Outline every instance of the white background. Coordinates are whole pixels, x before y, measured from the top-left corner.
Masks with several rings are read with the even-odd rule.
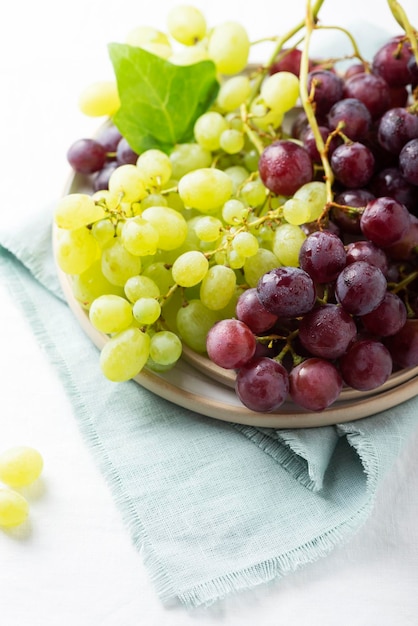
[[[418,472],[415,461],[418,437],[411,441],[381,489],[374,512],[364,527],[348,545],[336,549],[331,555],[270,587],[233,597],[213,608],[190,611],[162,608],[137,552],[133,547],[109,491],[77,429],[69,403],[54,372],[4,287],[0,284],[0,450],[23,443],[37,447],[46,459],[43,478],[27,492],[31,505],[30,523],[12,532],[0,531],[0,618],[2,626],[137,626],[177,626],[223,624],[231,626],[257,623],[261,626],[344,625],[384,626],[418,624]],[[105,45],[111,41],[122,41],[133,25],[148,24],[164,30],[167,8],[178,3],[167,0],[148,2],[125,0],[77,0],[67,3],[44,0],[9,3],[5,0],[0,25],[0,130],[1,222],[12,224],[18,216],[31,215],[60,196],[69,172],[65,156],[70,143],[93,132],[99,123],[82,115],[77,108],[78,93],[91,82],[113,76]],[[194,3],[204,10],[210,25],[233,18],[246,26],[253,40],[283,32],[304,14],[304,0],[246,3],[234,1],[219,3]],[[339,2],[326,0],[322,14],[325,23],[362,21],[365,45],[370,45],[371,25],[398,32],[384,0]],[[404,0],[403,5],[418,26],[417,0]]]

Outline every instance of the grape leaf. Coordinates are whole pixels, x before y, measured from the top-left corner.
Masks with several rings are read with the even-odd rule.
[[[114,116],[113,121],[134,151],[140,153],[151,148],[158,148],[169,154],[175,144],[190,141],[193,137],[193,127],[198,117],[208,109],[215,99],[219,89],[219,84],[216,79],[216,70],[213,61],[204,61],[188,66],[177,66],[143,49],[125,44],[111,43],[108,47],[116,78],[121,105]]]

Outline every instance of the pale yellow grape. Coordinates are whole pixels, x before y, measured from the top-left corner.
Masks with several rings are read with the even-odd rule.
[[[269,108],[264,101],[259,98],[252,102],[250,106],[251,120],[259,129],[264,130],[275,129],[281,126],[285,114],[279,110]]]
[[[91,230],[92,235],[98,243],[101,248],[108,243],[115,235],[115,227],[110,219],[104,218],[99,220],[92,225]]]
[[[234,294],[236,283],[236,277],[235,272],[231,268],[221,265],[215,265],[210,267],[206,275],[202,281],[200,289],[200,298],[203,304],[208,308],[212,310],[219,310],[224,308],[228,303]]]
[[[182,353],[182,345],[181,341],[177,335],[171,331],[160,331],[152,335],[150,343],[150,358],[159,365],[174,365],[180,357]]]
[[[222,217],[226,224],[232,225],[241,223],[248,214],[248,210],[246,206],[239,200],[232,198],[225,203],[222,208]]]
[[[149,149],[142,153],[138,158],[136,163],[146,188],[160,187],[166,183],[170,179],[172,171],[171,162],[168,156],[163,152],[157,149]]]
[[[285,266],[297,267],[299,264],[299,253],[306,236],[299,226],[290,224],[282,224],[275,231],[272,248],[280,263]]]
[[[228,266],[233,269],[240,269],[244,266],[245,260],[246,257],[242,255],[237,251],[232,248],[227,251],[227,255],[226,258]]]
[[[89,318],[93,326],[98,330],[104,333],[111,334],[119,332],[129,327],[132,322],[132,308],[130,303],[124,298],[120,296],[111,294],[104,294],[93,301],[89,310]]]
[[[250,41],[246,30],[240,23],[233,21],[228,21],[214,27],[210,35],[208,47],[208,52],[209,56],[214,62],[218,71],[222,74],[231,75],[241,72],[247,66],[250,47]]]
[[[208,54],[206,48],[201,45],[196,45],[190,46],[177,51],[169,57],[169,61],[175,65],[186,66],[194,64],[208,59]]]
[[[110,191],[113,193],[119,194],[124,201],[130,203],[139,201],[146,197],[147,193],[141,174],[137,166],[132,164],[124,164],[115,169],[110,176],[108,186]]]
[[[254,256],[246,257],[244,265],[244,274],[245,280],[249,287],[256,287],[258,282],[262,275],[275,268],[280,266],[279,258],[270,250],[266,248],[260,247]]]
[[[161,306],[159,302],[154,298],[150,297],[139,297],[135,302],[133,308],[133,315],[136,321],[141,325],[150,325],[157,321],[161,314]]]
[[[128,279],[125,284],[124,289],[125,294],[129,301],[134,303],[140,298],[158,298],[161,292],[156,282],[147,276],[143,275],[136,275],[138,276],[133,276]]]
[[[147,208],[151,206],[168,206],[167,197],[159,193],[151,193],[141,201],[141,209],[142,211]]]
[[[240,165],[233,165],[226,168],[223,172],[228,175],[232,182],[232,193],[237,194],[242,186],[248,178],[249,174],[248,170],[244,167]]]
[[[167,45],[162,43],[147,42],[149,43],[144,43],[139,47],[154,55],[159,57],[163,59],[169,59],[173,53],[171,45]]]
[[[29,446],[17,446],[12,448],[8,449],[1,453],[0,458],[0,481],[12,487],[23,487],[31,484],[40,477],[43,467],[43,459],[39,451]]]
[[[208,242],[210,243],[216,241],[219,237],[222,230],[222,224],[221,220],[213,216],[203,216],[197,218],[194,224],[195,233],[202,242]]]
[[[109,117],[113,116],[120,107],[120,100],[117,85],[115,81],[98,81],[85,88],[80,95],[78,105],[81,112],[90,117],[99,117],[104,116]]]
[[[194,136],[197,143],[203,148],[208,151],[215,151],[219,149],[220,145],[220,137],[223,132],[228,129],[228,124],[223,115],[215,111],[209,111],[202,114],[197,120],[194,126]]]
[[[66,274],[75,275],[86,271],[99,255],[99,247],[90,230],[85,227],[73,230],[68,230],[58,229],[56,240],[56,258],[58,265]]]
[[[149,278],[157,285],[162,295],[166,294],[169,290],[174,284],[171,269],[167,267],[163,262],[157,261],[145,267],[141,275]]]
[[[235,235],[232,241],[232,248],[240,255],[245,258],[250,257],[256,254],[259,248],[259,244],[257,239],[253,234],[244,231]]]
[[[191,250],[180,255],[174,262],[172,268],[172,273],[174,281],[179,285],[183,287],[191,287],[200,283],[207,273],[209,266],[208,260],[202,252],[194,250]]]
[[[159,243],[159,234],[155,227],[148,221],[141,216],[136,216],[125,221],[122,227],[121,234],[121,240],[124,247],[132,254],[139,256],[143,256],[152,255],[156,253]]]
[[[286,71],[280,71],[269,76],[265,79],[261,87],[261,96],[264,100],[267,106],[273,110],[284,113],[295,107],[299,97],[299,80],[297,76],[290,72]]]
[[[246,151],[244,155],[244,164],[248,171],[252,172],[256,172],[258,171],[258,167],[260,155],[256,149],[251,149],[247,151]]]
[[[0,526],[7,528],[17,526],[25,522],[29,514],[29,506],[27,501],[21,494],[9,489],[0,489]]]
[[[184,175],[179,182],[178,188],[179,194],[182,200],[187,207],[194,208],[202,212],[214,212],[220,208],[231,196],[233,187],[231,179],[225,172],[216,168],[203,168],[189,172]]]
[[[222,132],[220,139],[220,148],[224,150],[227,154],[236,154],[241,151],[244,147],[244,137],[243,133],[235,129],[227,129]]]
[[[139,47],[145,44],[160,44],[170,46],[170,42],[166,34],[153,27],[144,25],[140,25],[130,30],[127,35],[125,40],[128,45]]]
[[[301,186],[293,196],[296,199],[305,202],[309,207],[309,219],[306,221],[315,221],[321,216],[327,202],[327,197],[326,184],[319,181],[312,181]]]
[[[129,278],[140,273],[142,268],[141,257],[132,254],[126,250],[119,238],[116,238],[102,249],[101,264],[101,268],[104,276],[113,284],[123,287]]]
[[[267,193],[267,189],[266,188],[260,179],[256,179],[247,182],[241,187],[240,192],[240,198],[249,206],[254,208],[257,207],[262,206],[265,201]]]
[[[137,328],[132,327],[112,336],[103,347],[100,356],[100,366],[103,373],[108,379],[114,382],[122,382],[130,379],[136,376],[143,368],[147,361],[149,354],[150,339],[148,335]]]
[[[288,199],[283,206],[283,216],[288,223],[296,225],[301,225],[310,221],[311,210],[310,205],[306,202],[293,197]]]
[[[174,250],[182,245],[186,238],[188,229],[186,220],[181,213],[169,207],[152,206],[144,210],[142,214],[143,219],[150,223],[158,233],[158,247],[162,250]]]
[[[72,281],[72,290],[73,294],[76,299],[84,309],[88,310],[95,299],[104,294],[113,294],[122,296],[124,293],[122,287],[110,283],[104,275],[101,269],[101,260],[97,259],[88,269],[79,275],[73,276]]]
[[[167,18],[167,28],[170,35],[177,41],[187,46],[191,46],[205,37],[207,28],[206,20],[203,14],[198,8],[191,5],[179,5],[172,8],[169,12]]]
[[[231,112],[239,108],[244,103],[251,93],[251,84],[249,78],[246,76],[233,76],[233,77],[226,79],[224,83],[220,87],[217,98],[217,103],[221,109],[222,109],[226,112]]]
[[[172,175],[175,180],[179,180],[187,173],[193,170],[203,168],[210,167],[212,160],[211,152],[207,150],[197,143],[184,143],[182,144],[178,144],[174,147],[169,156],[172,167]]]
[[[217,312],[209,309],[198,299],[192,299],[183,307],[178,310],[177,317],[177,326],[180,336],[185,344],[193,350],[199,353],[205,353],[206,349],[206,337],[209,330],[219,319]]]
[[[55,208],[54,215],[55,222],[59,228],[71,230],[81,228],[105,217],[106,214],[103,208],[95,203],[93,199],[88,194],[80,193],[73,193],[62,197]]]

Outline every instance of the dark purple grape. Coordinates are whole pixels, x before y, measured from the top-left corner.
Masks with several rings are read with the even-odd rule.
[[[407,42],[402,42],[401,38],[396,37],[384,44],[375,54],[372,61],[372,72],[379,75],[387,82],[390,87],[401,87],[409,84],[411,77],[408,67],[408,63],[412,55],[412,51],[410,46]]]
[[[277,321],[277,316],[268,311],[261,303],[258,296],[256,288],[248,288],[239,297],[236,306],[236,317],[250,328],[253,333],[258,334],[262,333],[272,328],[272,327]]]
[[[328,113],[333,104],[342,99],[343,95],[343,81],[336,73],[323,69],[316,69],[308,73],[308,93],[313,95],[313,105],[316,116],[322,116]]]
[[[71,145],[67,152],[67,160],[75,171],[84,174],[90,174],[98,171],[102,169],[106,161],[107,156],[105,148],[100,143],[94,139],[88,138],[83,139],[79,139]]]
[[[295,403],[304,408],[313,411],[320,411],[324,410],[333,404],[338,398],[342,389],[343,381],[337,369],[333,364],[326,360],[317,358],[309,358],[292,369],[289,375],[290,391],[290,396]]]
[[[269,190],[278,195],[291,196],[304,184],[310,182],[313,176],[313,167],[312,162],[307,152],[304,148],[293,141],[289,140],[278,140],[266,147],[262,153],[259,160],[259,171],[261,179],[264,184]]]
[[[306,272],[299,268],[293,267],[278,267],[264,274],[259,280],[257,287],[257,291],[259,299],[262,305],[269,311],[280,318],[287,318],[298,317],[303,315],[312,309],[316,299],[316,295],[314,283],[311,277]]]
[[[418,186],[418,137],[405,144],[399,155],[399,168],[401,173],[406,180],[413,185]]]
[[[345,383],[356,390],[363,391],[373,390],[383,385],[388,379],[392,372],[393,364],[389,350],[380,342],[372,339],[363,339],[352,343],[345,355],[340,358],[339,363],[341,374]]]
[[[409,183],[402,175],[398,167],[388,167],[381,170],[374,176],[370,182],[369,187],[373,192],[376,197],[383,196],[388,196],[405,205],[409,211],[418,213],[418,191],[417,187]]]
[[[371,241],[380,247],[387,247],[399,241],[405,233],[410,223],[410,215],[406,207],[392,198],[388,197],[379,197],[368,203],[361,217],[360,223],[363,234]]]
[[[348,265],[357,261],[365,261],[379,268],[386,277],[389,267],[389,260],[385,251],[381,248],[377,246],[372,242],[367,240],[359,240],[346,245],[346,264]]]
[[[410,75],[410,82],[412,89],[415,89],[418,85],[418,66],[417,61],[414,55],[411,55],[407,65],[408,71]]]
[[[93,189],[95,191],[103,190],[107,190],[108,188],[109,179],[114,170],[118,167],[117,161],[108,161],[101,170],[94,175],[92,183]]]
[[[385,340],[385,345],[389,350],[393,360],[399,367],[404,368],[413,367],[418,365],[418,319],[408,319],[399,332]]]
[[[407,87],[391,87],[390,90],[391,101],[390,108],[403,107],[407,106],[409,98],[409,92]]]
[[[377,336],[386,337],[393,335],[400,331],[407,319],[407,311],[404,303],[398,295],[387,291],[383,300],[374,310],[360,318],[365,330]]]
[[[109,157],[109,153],[115,156],[116,154],[117,146],[122,137],[122,135],[117,127],[113,124],[109,124],[102,129],[97,137],[97,141],[104,147]]]
[[[116,159],[119,165],[126,164],[136,164],[138,158],[138,154],[131,148],[126,139],[123,137],[121,138],[117,146],[116,155]]]
[[[207,335],[206,345],[208,356],[215,364],[226,369],[235,369],[240,367],[246,363],[253,357],[256,347],[256,340],[254,335],[247,325],[240,321],[235,319],[225,319],[216,323],[209,331]]]
[[[418,116],[410,112],[405,108],[401,107],[396,107],[386,111],[379,121],[377,138],[379,142],[385,150],[398,155],[401,151],[404,145],[410,140],[418,137]]]
[[[373,119],[379,118],[389,107],[391,103],[391,99],[389,86],[381,76],[368,73],[363,71],[360,73],[356,73],[345,81],[344,90],[344,96],[347,98],[355,98],[361,101],[368,109]]]
[[[386,248],[386,252],[391,259],[397,261],[411,261],[417,258],[418,252],[418,218],[411,214],[409,227],[404,234],[401,239],[391,246]]]
[[[310,275],[314,282],[321,283],[333,282],[346,264],[346,254],[344,246],[340,238],[328,231],[317,231],[308,236],[304,241],[301,247],[299,255],[299,266]]]
[[[299,329],[299,340],[302,345],[311,355],[328,359],[335,359],[342,355],[356,335],[357,331],[356,325],[353,319],[342,307],[335,304],[328,303],[316,307],[304,316],[300,322]]]
[[[354,76],[358,74],[364,74],[365,72],[365,65],[362,63],[353,63],[353,64],[349,66],[346,70],[344,74],[344,79],[345,81],[349,80],[352,76]]]
[[[339,227],[343,232],[351,234],[361,234],[360,223],[361,212],[352,212],[336,207],[332,207],[332,219]],[[369,191],[365,189],[346,189],[337,194],[334,199],[336,204],[349,207],[360,208],[365,207],[370,200],[374,199],[375,196]]]
[[[300,71],[300,65],[301,61],[302,51],[296,48],[288,49],[284,49],[281,50],[276,59],[270,68],[269,73],[272,74],[276,73],[280,71],[286,71],[294,74],[299,77]],[[309,61],[309,69],[311,69],[313,65],[313,61]]]
[[[365,105],[359,100],[355,98],[345,98],[335,103],[331,108],[328,114],[328,124],[330,129],[334,130],[341,125],[341,130],[344,135],[353,141],[361,141],[371,128],[371,114]]]
[[[288,395],[289,387],[289,378],[287,370],[278,362],[268,357],[261,357],[254,359],[244,366],[239,369],[236,379],[235,388],[237,396],[246,407],[254,411],[268,413],[277,410],[285,401]]]
[[[315,136],[311,128],[308,128],[303,134],[302,139],[304,148],[305,148],[313,162],[318,164],[321,163],[321,158],[317,146]],[[329,143],[328,148],[327,156],[330,157],[335,149],[340,145],[341,141],[337,136],[334,136]],[[325,126],[319,126],[318,129],[321,136],[325,144],[328,138],[330,133],[330,129]]]
[[[343,144],[336,148],[333,153],[330,160],[331,167],[337,180],[346,187],[351,188],[357,188],[365,186],[369,181],[373,175],[375,164],[375,160],[371,151],[364,144],[357,142]]]
[[[335,292],[337,300],[348,313],[359,316],[365,315],[377,307],[382,301],[385,295],[387,287],[387,282],[385,277],[381,270],[373,265],[364,261],[358,261],[346,266],[339,275],[335,284]]]

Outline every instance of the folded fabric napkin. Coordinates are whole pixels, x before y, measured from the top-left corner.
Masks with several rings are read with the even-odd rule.
[[[204,417],[169,403],[133,382],[115,384],[106,380],[99,371],[97,350],[81,329],[62,297],[51,251],[51,209],[38,214],[34,222],[11,232],[0,232],[0,275],[21,305],[34,332],[52,360],[73,403],[75,417],[111,488],[124,516],[135,546],[140,549],[160,597],[167,604],[178,600],[188,606],[211,603],[233,591],[249,588],[277,578],[329,552],[335,545],[351,536],[370,514],[379,485],[413,429],[417,427],[418,398],[375,416],[333,427],[283,431],[240,426]]]

